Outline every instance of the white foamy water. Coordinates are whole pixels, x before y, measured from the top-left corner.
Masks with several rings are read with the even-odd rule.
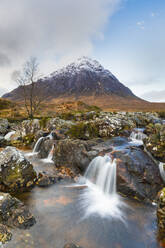
[[[49,153],[47,158],[41,160],[44,162],[47,163],[54,163],[53,158],[54,145],[53,145]]]
[[[38,152],[39,150],[40,145],[42,141],[44,138],[45,137],[40,137],[37,141],[33,149],[33,152],[32,153],[34,154]]]
[[[103,157],[99,156],[92,160],[88,167],[83,179],[81,182],[83,183],[85,182],[87,187],[83,189],[80,197],[80,201],[81,207],[85,211],[84,218],[90,217],[88,216],[92,215],[99,215],[102,217],[106,217],[115,218],[119,219],[124,222],[125,217],[123,210],[128,207],[123,201],[123,199],[117,194],[116,189],[116,162],[115,158],[112,162],[111,156],[106,155]]]
[[[131,141],[130,143],[136,145],[143,145],[143,141],[147,136],[143,133],[144,129],[136,129],[131,133],[130,137]]]
[[[165,164],[161,162],[159,164],[159,168],[161,176],[164,182],[165,182],[165,171],[164,166]]]
[[[10,131],[12,132],[7,133],[4,137],[5,140],[9,141],[12,136],[13,135],[17,132],[13,131]]]

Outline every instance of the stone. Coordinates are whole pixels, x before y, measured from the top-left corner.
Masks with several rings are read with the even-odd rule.
[[[13,197],[8,193],[0,193],[0,221],[1,223],[10,227],[16,227],[21,229],[25,229],[29,228],[35,224],[36,222],[34,217],[29,211],[27,207],[20,201],[17,198]]]
[[[111,156],[116,159],[117,165],[117,191],[128,197],[151,202],[155,200],[158,192],[162,188],[164,183],[161,177],[158,165],[153,161],[149,155],[139,148],[133,147],[129,147],[131,148],[127,148],[120,150],[116,150],[111,153]]]
[[[0,135],[4,136],[5,135],[6,135],[9,130],[9,123],[7,119],[4,119],[0,118]]]
[[[62,248],[83,248],[81,247],[80,246],[73,243],[69,243],[67,244]]]
[[[159,237],[160,239],[164,239],[165,242],[165,188],[164,188],[158,193],[158,197],[157,212],[157,220],[159,231]]]
[[[11,240],[12,236],[12,234],[8,228],[9,227],[4,226],[6,225],[0,224],[0,245],[5,243]]]
[[[154,124],[149,124],[146,129],[146,134],[147,132],[148,136],[144,141],[146,149],[151,153],[153,157],[161,162],[165,162],[165,125],[157,123],[158,124],[152,125]]]
[[[2,151],[0,153],[0,187],[2,191],[12,192],[25,191],[29,190],[34,184],[36,177],[36,173],[34,170],[32,165],[25,157],[20,151],[13,147],[7,147]]]

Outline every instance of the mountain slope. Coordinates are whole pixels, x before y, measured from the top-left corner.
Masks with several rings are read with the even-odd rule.
[[[44,94],[45,98],[51,100],[55,98],[62,98],[73,97],[76,99],[83,96],[105,96],[115,95],[123,97],[127,97],[136,98],[136,96],[132,93],[130,89],[126,87],[121,83],[118,80],[111,72],[103,68],[100,63],[87,57],[82,57],[75,62],[51,74],[47,77],[42,78],[37,82],[42,89],[44,89]],[[18,86],[18,88],[9,93],[4,95],[3,98],[8,98],[12,100],[22,100],[22,88]]]

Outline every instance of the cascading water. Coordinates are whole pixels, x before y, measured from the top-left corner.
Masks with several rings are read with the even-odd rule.
[[[12,131],[8,133],[4,136],[5,141],[6,140],[9,141],[12,136],[13,135],[17,132],[16,131]]]
[[[117,218],[124,222],[124,218],[123,209],[127,207],[122,198],[117,194],[116,189],[116,159],[112,160],[108,154],[103,157],[99,156],[92,160],[88,167],[84,176],[83,181],[85,181],[86,188],[82,192],[80,199],[80,207],[84,209],[85,213],[84,218],[88,217],[96,214],[105,217]]]
[[[44,139],[48,139],[52,140],[53,138],[52,131],[50,134],[45,137],[40,137],[37,141],[33,149],[33,152],[32,153],[34,154],[38,152],[39,152],[40,145],[43,140]]]
[[[110,156],[105,155],[104,157],[100,156],[99,156],[92,160],[85,174],[85,178],[91,182],[93,182],[97,186],[106,194],[116,194],[116,160],[111,161],[113,160],[110,157]]]
[[[44,162],[47,163],[53,163],[53,157],[54,145],[53,145],[49,153],[47,158],[41,160]]]
[[[164,169],[165,164],[161,162],[159,164],[159,168],[161,176],[164,182],[165,182],[165,167]]]
[[[38,152],[39,150],[40,145],[44,138],[45,137],[40,137],[37,141],[33,149],[33,152],[32,153],[34,154]]]
[[[143,141],[146,137],[146,136],[143,132],[145,131],[143,130],[145,129],[138,128],[134,129],[135,130],[131,133],[130,137],[131,141],[130,143],[132,143],[136,145],[143,145]]]

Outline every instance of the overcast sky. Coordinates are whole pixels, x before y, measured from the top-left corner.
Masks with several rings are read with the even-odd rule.
[[[60,67],[67,64],[84,55],[97,59],[101,64],[112,72],[118,79],[132,90],[137,95],[151,101],[165,101],[165,27],[165,0],[62,0],[58,1],[48,0],[0,0],[0,96],[17,86],[12,79],[12,75],[13,71],[18,70],[24,62],[31,56],[36,56],[39,60],[41,73],[46,75]]]

